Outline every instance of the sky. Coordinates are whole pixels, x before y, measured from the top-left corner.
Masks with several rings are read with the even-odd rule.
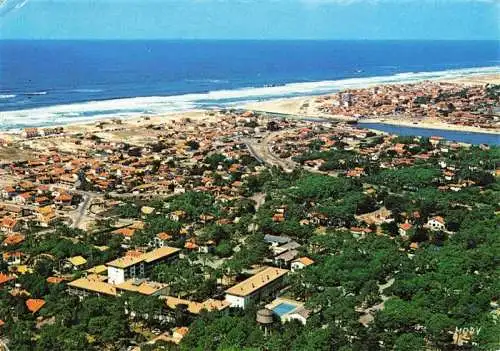
[[[436,39],[469,40],[489,39],[500,40],[500,0],[0,0],[0,39],[270,39],[331,39]]]

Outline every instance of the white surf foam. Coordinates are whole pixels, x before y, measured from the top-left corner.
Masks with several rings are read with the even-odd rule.
[[[0,99],[9,99],[14,98],[17,96],[14,94],[0,94]]]
[[[23,95],[28,96],[38,96],[45,95],[49,92],[45,91],[40,91],[38,92],[27,92],[23,93]]]
[[[401,73],[390,76],[369,77],[302,83],[292,83],[279,86],[245,88],[241,89],[212,91],[207,93],[166,96],[139,97],[97,101],[93,101],[31,109],[0,112],[0,129],[6,130],[13,128],[50,125],[89,121],[119,116],[124,117],[130,117],[148,114],[160,114],[203,108],[233,106],[251,101],[255,101],[285,97],[315,95],[324,94],[350,88],[356,88],[378,84],[407,83],[424,80],[432,80],[446,78],[456,78],[473,74],[500,74],[500,66],[451,70],[435,72],[416,72]]]

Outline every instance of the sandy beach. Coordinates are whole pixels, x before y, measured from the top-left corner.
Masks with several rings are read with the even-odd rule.
[[[126,138],[132,141],[139,141],[140,135],[135,135],[134,130],[138,128],[143,128],[148,125],[157,125],[170,122],[180,122],[184,119],[202,119],[208,122],[214,121],[215,117],[210,110],[192,110],[183,112],[173,112],[155,116],[144,116],[125,118],[100,119],[90,122],[76,122],[59,126],[64,128],[65,134],[94,133],[109,140],[120,141]],[[293,115],[306,118],[323,118],[347,122],[354,122],[358,119],[348,116],[324,114],[317,111],[319,100],[323,95],[313,96],[275,99],[247,104],[238,107],[244,109],[256,111]],[[457,131],[476,132],[494,134],[500,134],[500,129],[485,129],[476,127],[455,125],[444,123],[434,120],[407,121],[400,119],[373,118],[360,120],[359,123],[378,123],[411,127]],[[467,85],[490,84],[500,84],[500,75],[493,75],[473,75],[452,79],[442,79],[438,81]],[[22,139],[19,132],[0,132],[0,138],[9,141],[14,141]],[[369,87],[374,85],[366,85]]]
[[[325,95],[316,96],[281,99],[259,102],[243,105],[244,109],[283,114],[290,114],[302,116],[323,118],[339,120],[352,121],[353,117],[324,114],[317,112],[318,99]],[[487,129],[470,126],[464,126],[445,123],[430,119],[422,120],[416,122],[399,119],[382,117],[378,119],[375,118],[359,120],[358,123],[378,123],[408,127],[431,129],[439,129],[453,131],[459,131],[485,133],[492,134],[500,134],[500,128],[492,129]],[[436,81],[459,84],[466,86],[492,84],[500,84],[500,75],[497,74],[493,75],[490,74],[486,75],[477,74],[464,77],[449,79],[437,79]],[[382,84],[376,84],[372,85],[366,85],[366,88],[376,85],[379,86]],[[402,84],[409,84],[403,82]]]

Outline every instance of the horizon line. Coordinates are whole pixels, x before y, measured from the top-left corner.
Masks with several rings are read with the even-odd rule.
[[[0,38],[0,41],[254,41],[270,42],[277,41],[308,41],[312,42],[345,41],[397,41],[402,42],[406,41],[410,42],[415,41],[427,42],[450,41],[456,41],[479,42],[483,41],[494,42],[500,42],[500,38],[494,39],[462,39],[438,38],[434,39],[422,38],[409,38],[405,39],[397,38],[382,38],[378,39],[374,38],[334,38],[330,39],[324,38]]]

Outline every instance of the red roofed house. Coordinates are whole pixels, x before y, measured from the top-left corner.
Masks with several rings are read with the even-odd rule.
[[[427,221],[427,225],[431,231],[440,231],[445,229],[445,222],[442,216],[436,216]]]
[[[46,303],[45,300],[39,299],[29,299],[26,301],[26,305],[29,311],[33,313],[33,314],[39,311],[45,304]]]
[[[111,232],[114,234],[122,235],[125,239],[130,240],[134,234],[135,233],[135,229],[125,228],[121,228]]]
[[[4,188],[1,194],[3,198],[7,199],[11,199],[12,198],[17,194],[16,189],[11,186],[8,186]]]
[[[168,244],[173,238],[171,234],[164,232],[160,232],[162,233],[159,233],[154,237],[150,243],[150,246],[157,247],[157,248],[161,247],[165,247],[169,245]]]
[[[17,224],[17,220],[13,219],[9,217],[4,217],[1,222],[0,225],[0,230],[7,233],[11,233],[15,231]]]
[[[9,265],[20,265],[22,262],[22,256],[23,256],[22,252],[18,251],[14,251],[16,252],[4,252],[2,253],[2,257],[3,261],[7,263]]]
[[[188,334],[189,330],[187,327],[178,327],[173,330],[172,340],[175,342],[173,343],[179,344],[184,337]]]
[[[399,227],[399,234],[402,236],[407,236],[409,235],[409,231],[411,230],[413,226],[410,223],[406,222],[407,223],[400,224]]]
[[[294,260],[291,264],[291,270],[294,271],[305,268],[306,267],[313,264],[314,262],[313,260],[307,257],[301,257],[299,258]]]
[[[71,205],[73,197],[71,196],[73,195],[66,194],[62,194],[55,198],[55,204],[60,205],[68,206]]]
[[[2,273],[0,273],[0,287],[7,283],[7,282],[12,281],[16,278],[13,276]]]
[[[4,240],[3,243],[4,246],[12,246],[17,245],[21,243],[25,240],[25,236],[17,233],[15,234],[8,235]]]

